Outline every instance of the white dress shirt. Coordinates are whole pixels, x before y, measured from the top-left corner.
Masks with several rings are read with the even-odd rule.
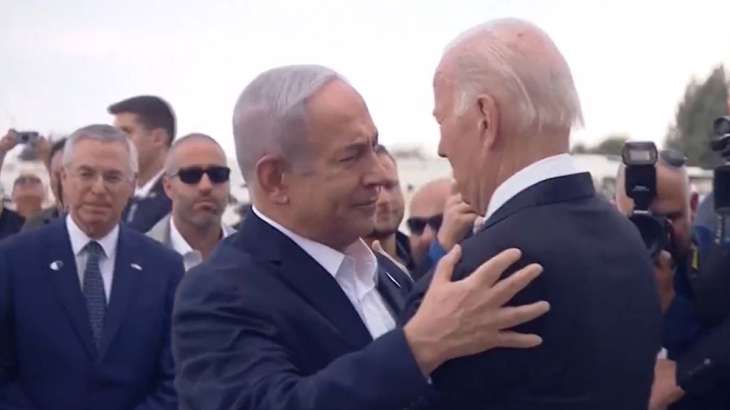
[[[172,215],[169,219],[170,227],[170,239],[173,249],[183,257],[185,272],[203,262],[203,258],[201,252],[192,248],[179,231],[174,222]],[[224,224],[221,224],[222,233],[224,238],[235,232],[234,229]]]
[[[99,264],[105,292],[107,304],[109,303],[115,263],[117,246],[119,234],[119,225],[116,225],[107,235],[100,239],[96,240],[101,246],[104,254],[100,256]],[[92,240],[78,226],[68,214],[66,221],[72,249],[75,257],[77,272],[82,290],[83,287],[84,274],[88,257],[87,251],[83,248]]]
[[[135,189],[134,197],[138,199],[143,199],[147,197],[150,193],[152,189],[164,173],[164,169],[162,169],[152,178],[146,183],[142,186]]]
[[[580,169],[573,158],[568,154],[561,154],[548,157],[527,166],[510,177],[500,184],[494,192],[489,202],[485,216],[485,220],[516,195],[530,187],[538,183],[548,179],[586,172],[586,170]]]
[[[291,239],[326,270],[336,281],[360,316],[374,340],[395,327],[395,322],[377,289],[377,259],[365,242],[359,239],[345,249],[345,254],[325,245],[303,237],[291,231],[262,214],[256,207],[252,207],[253,212],[260,218]]]

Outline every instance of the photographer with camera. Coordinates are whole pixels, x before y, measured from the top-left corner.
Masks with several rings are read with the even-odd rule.
[[[706,259],[707,232],[692,227],[698,203],[697,193],[691,192],[683,154],[670,150],[658,152],[652,143],[627,143],[623,153],[624,165],[620,168],[617,180],[616,203],[619,209],[635,223],[655,261],[657,285],[664,313],[662,343],[669,357],[657,359],[650,409],[686,409],[726,409],[729,403],[725,385],[720,379],[708,379],[705,375],[716,372],[713,361],[696,350],[710,338],[723,332],[712,328],[704,321],[697,308],[700,297],[697,293],[696,278],[703,275],[701,262]]]

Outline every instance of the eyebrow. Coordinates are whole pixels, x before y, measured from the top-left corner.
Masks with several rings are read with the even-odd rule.
[[[342,148],[342,151],[346,151],[360,149],[366,146],[370,146],[374,147],[378,144],[378,140],[379,136],[377,129],[371,140],[370,144],[369,142],[361,138],[354,142],[350,144],[346,145]]]

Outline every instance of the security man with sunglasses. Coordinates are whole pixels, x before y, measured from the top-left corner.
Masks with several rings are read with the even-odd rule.
[[[229,177],[230,173],[224,151],[214,139],[205,134],[193,133],[179,139],[171,146],[165,165],[165,173],[163,181],[165,192],[172,200],[172,212],[160,221],[146,234],[182,255],[186,271],[195,266],[208,257],[221,239],[233,233],[234,229],[222,223],[222,218],[230,193]]]

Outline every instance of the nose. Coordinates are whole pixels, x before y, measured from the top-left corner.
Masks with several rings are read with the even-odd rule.
[[[387,181],[387,177],[386,170],[383,163],[378,159],[377,155],[374,150],[369,153],[369,164],[368,171],[365,176],[364,183],[367,187],[371,187],[375,188],[379,190]]]
[[[446,158],[448,157],[446,151],[445,143],[444,140],[443,136],[441,137],[440,138],[438,148],[438,153],[439,157]]]
[[[213,184],[210,180],[207,173],[204,173],[201,178],[197,185],[198,190],[205,193],[210,192],[213,188]]]
[[[103,193],[106,191],[103,174],[99,173],[95,178],[91,186],[92,192],[97,193]]]

